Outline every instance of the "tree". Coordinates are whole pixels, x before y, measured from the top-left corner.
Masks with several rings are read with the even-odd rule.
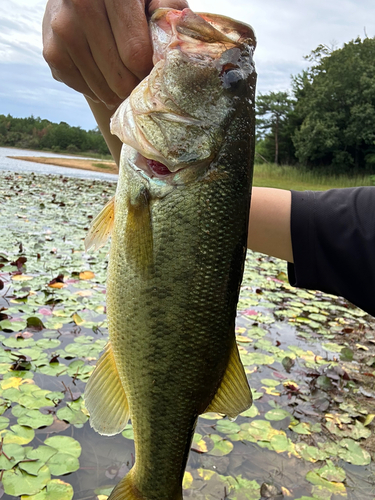
[[[293,89],[296,99],[295,114],[298,118],[299,124],[292,136],[298,160],[309,167],[332,166],[336,172],[375,168],[375,38],[358,38],[337,49],[330,49],[322,44],[307,57],[314,66],[293,78]]]
[[[267,94],[259,94],[256,101],[257,131],[258,138],[269,139],[271,138],[274,146],[274,163],[278,165],[280,157],[279,151],[280,149],[280,139],[282,136],[286,139],[282,129],[287,124],[288,118],[293,109],[293,102],[290,98],[287,92],[270,92]]]

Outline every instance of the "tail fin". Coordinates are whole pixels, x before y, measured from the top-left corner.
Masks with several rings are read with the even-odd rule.
[[[133,476],[133,467],[129,472],[115,487],[107,500],[143,500],[146,498],[137,488],[134,483]],[[182,490],[176,497],[169,500],[183,500]],[[151,498],[157,498],[156,496]]]

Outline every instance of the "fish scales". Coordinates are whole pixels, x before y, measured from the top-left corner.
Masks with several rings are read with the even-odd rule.
[[[163,165],[168,165],[171,174],[166,179],[152,174],[139,158],[139,151],[146,157],[157,141],[154,136],[149,149],[139,141],[123,148],[118,185],[113,205],[114,215],[107,281],[107,309],[110,343],[88,384],[86,398],[92,424],[98,431],[109,435],[121,431],[130,415],[134,432],[136,461],[134,466],[109,497],[115,500],[138,498],[174,500],[182,498],[182,481],[197,418],[207,410],[220,411],[233,416],[251,405],[251,395],[239,357],[234,335],[236,310],[245,257],[254,147],[254,120],[253,97],[255,81],[254,72],[249,70],[244,79],[248,81],[238,99],[236,93],[218,130],[213,130],[213,158],[202,162],[185,160],[198,153],[178,143],[174,149],[175,133],[162,137],[163,148],[170,141],[172,156],[162,156]],[[119,402],[114,402],[105,391],[111,368],[118,381]],[[219,69],[203,74],[219,82],[222,88]],[[95,223],[90,237],[95,240],[100,232]],[[108,408],[107,417],[98,411],[99,406]],[[175,163],[176,154],[184,159]],[[200,139],[193,130],[196,143]]]

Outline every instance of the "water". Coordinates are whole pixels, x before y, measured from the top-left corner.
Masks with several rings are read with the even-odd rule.
[[[0,170],[4,171],[19,172],[32,172],[42,174],[63,175],[67,177],[75,177],[83,179],[90,179],[103,180],[117,182],[118,175],[78,169],[56,166],[9,158],[9,156],[28,156],[56,158],[72,158],[76,159],[78,157],[51,153],[51,152],[34,151],[12,148],[6,148],[0,147]],[[79,159],[91,159],[89,158],[79,157]]]

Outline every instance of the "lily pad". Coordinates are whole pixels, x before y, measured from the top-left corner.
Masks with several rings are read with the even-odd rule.
[[[73,489],[71,485],[59,479],[53,479],[48,482],[46,487],[41,491],[35,495],[29,496],[22,496],[20,500],[72,500],[74,494]]]
[[[34,495],[44,488],[44,486],[51,480],[50,472],[47,466],[43,466],[39,471],[38,476],[34,476],[18,469],[9,470],[4,472],[3,477],[3,484],[5,493],[17,497],[23,495]]]

